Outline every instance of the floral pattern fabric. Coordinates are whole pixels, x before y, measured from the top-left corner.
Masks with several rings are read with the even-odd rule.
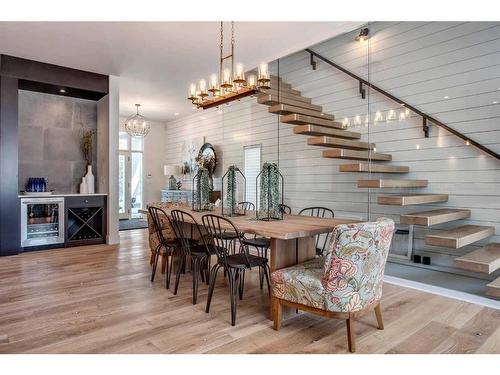
[[[394,230],[394,223],[391,219],[381,218],[374,222],[338,225],[334,230],[326,256],[310,260],[298,265],[276,271],[271,274],[273,296],[293,302],[329,311],[340,312],[352,312],[361,310],[378,302],[382,295],[383,274]]]

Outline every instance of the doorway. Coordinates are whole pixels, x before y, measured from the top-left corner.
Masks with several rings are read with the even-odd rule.
[[[143,208],[144,202],[144,192],[143,139],[139,138],[131,137],[125,132],[120,131],[119,148],[119,219],[138,219],[144,216],[138,211]]]

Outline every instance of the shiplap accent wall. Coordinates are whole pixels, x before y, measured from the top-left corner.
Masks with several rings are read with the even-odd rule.
[[[321,148],[306,145],[307,137],[292,134],[292,126],[278,123],[277,116],[267,112],[267,107],[256,103],[255,99],[249,98],[217,110],[200,112],[167,124],[167,161],[180,163],[180,148],[183,140],[202,135],[217,147],[222,162],[218,174],[232,164],[243,165],[243,146],[262,143],[262,161],[278,161],[285,180],[285,201],[295,212],[306,206],[320,205],[332,208],[337,215],[362,218],[386,216],[399,220],[399,214],[441,207],[468,208],[472,210],[471,219],[416,231],[414,245],[417,253],[432,255],[433,264],[452,267],[453,256],[469,252],[478,245],[455,250],[427,247],[424,242],[425,233],[469,223],[495,226],[497,235],[482,242],[500,242],[500,162],[467,145],[456,137],[432,125],[430,138],[424,138],[421,118],[414,115],[403,121],[373,123],[374,114],[379,111],[385,117],[390,109],[399,110],[397,104],[374,92],[369,92],[366,100],[361,99],[358,90],[358,82],[322,62],[318,62],[317,70],[311,70],[308,53],[301,51],[273,63],[272,70],[304,95],[313,99],[313,104],[322,105],[325,112],[334,114],[338,120],[349,119],[351,130],[363,133],[363,139],[376,143],[377,152],[393,154],[393,164],[409,166],[411,171],[407,176],[394,178],[429,179],[429,187],[422,189],[390,189],[385,192],[412,191],[449,194],[449,201],[441,204],[409,207],[381,206],[376,204],[378,190],[357,189],[357,179],[384,177],[379,175],[340,173],[337,166],[348,161],[321,158]],[[315,51],[494,150],[500,154],[500,44],[500,22],[377,22],[369,25],[371,38],[369,43],[358,43],[353,40],[357,30],[310,47]],[[363,121],[368,112],[371,118],[370,125],[352,126],[358,114]]]

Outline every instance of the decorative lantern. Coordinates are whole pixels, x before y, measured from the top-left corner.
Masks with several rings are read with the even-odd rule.
[[[246,179],[240,169],[233,165],[234,166],[230,166],[222,178],[222,216],[241,216],[245,215],[245,212],[239,212],[238,203],[244,200],[245,195]]]
[[[193,211],[213,211],[213,205],[210,201],[210,177],[208,169],[203,167],[199,167],[197,172],[193,179],[192,188],[192,207]]]
[[[284,203],[283,202],[284,180],[275,163],[264,163],[260,173],[257,176],[256,181],[257,199],[256,216],[258,220],[283,220],[283,213],[279,206]]]

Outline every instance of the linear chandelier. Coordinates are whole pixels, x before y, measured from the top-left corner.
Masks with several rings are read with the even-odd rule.
[[[261,63],[258,68],[258,77],[251,73],[246,80],[243,64],[239,63],[234,68],[234,46],[235,42],[234,35],[234,20],[231,24],[231,54],[224,56],[224,25],[222,21],[220,24],[220,51],[219,74],[211,74],[208,86],[206,79],[201,79],[196,86],[195,82],[190,85],[188,98],[196,108],[207,109],[252,95],[261,90],[270,88],[270,76],[267,63]],[[229,66],[224,67],[225,64]]]

